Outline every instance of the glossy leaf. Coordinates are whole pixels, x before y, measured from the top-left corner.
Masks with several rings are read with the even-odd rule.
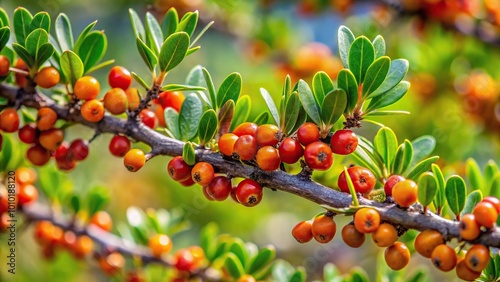
[[[308,84],[303,80],[299,80],[298,85],[298,92],[303,106],[306,112],[311,119],[312,119],[314,123],[319,124],[320,124],[321,119],[320,114],[320,109],[314,96]]]
[[[227,253],[226,256],[224,265],[226,270],[228,271],[229,275],[235,279],[237,279],[243,275],[245,273],[243,268],[242,263],[235,254],[231,253]]]
[[[72,34],[71,24],[69,19],[66,14],[62,13],[56,18],[55,25],[55,30],[57,39],[59,46],[61,49],[61,51],[72,50],[74,45],[73,32]]]
[[[385,55],[386,47],[385,41],[383,37],[381,35],[377,35],[374,39],[372,43],[374,47],[375,53],[375,58],[377,58],[381,57]]]
[[[236,103],[239,97],[241,92],[242,82],[242,76],[238,73],[230,73],[224,80],[221,84],[218,91],[216,95],[217,103],[217,107],[222,107],[227,101],[232,100]]]
[[[49,36],[47,32],[43,29],[39,28],[34,30],[27,36],[26,41],[26,49],[30,55],[34,58],[35,58],[40,47],[42,45],[49,42]]]
[[[429,172],[426,172],[419,177],[418,182],[418,202],[424,206],[425,207],[429,205],[433,200],[438,190],[438,185],[436,180],[433,174]]]
[[[198,132],[198,128],[203,111],[203,107],[201,102],[197,95],[193,94],[189,94],[186,98],[183,103],[179,113],[179,128],[180,132],[181,140],[186,141],[190,140],[196,136]]]
[[[219,127],[218,125],[219,131],[219,136],[229,132],[230,126],[234,115],[235,105],[234,101],[232,100],[228,100],[220,109],[218,115]]]
[[[346,92],[342,89],[337,89],[328,93],[324,99],[321,109],[321,119],[324,124],[328,126],[334,124],[342,116],[347,105],[347,96]]]
[[[34,58],[30,55],[28,51],[23,46],[19,44],[14,42],[13,44],[12,42],[12,47],[16,54],[25,62],[28,67],[28,68],[32,68],[35,64]]]
[[[445,191],[446,198],[448,205],[452,211],[455,215],[459,215],[463,209],[465,205],[466,199],[466,187],[465,182],[460,176],[454,175],[449,178],[446,182]]]
[[[295,125],[292,130],[289,131],[291,135],[292,134],[295,133],[301,125],[307,121],[307,118],[308,116],[302,105],[302,103],[299,107],[299,111]],[[297,95],[298,95],[297,92],[293,92]],[[299,99],[299,104],[300,102],[300,97]]]
[[[44,30],[48,33],[50,33],[50,28],[51,20],[50,15],[46,12],[39,12],[33,16],[30,26],[30,30],[32,31],[36,29],[40,28]]]
[[[346,113],[352,113],[352,112],[356,105],[358,100],[358,85],[356,79],[352,73],[349,69],[343,69],[338,73],[337,79],[338,87],[346,91],[347,95],[347,104]]]
[[[150,13],[148,12],[147,11],[145,20],[146,34],[146,41],[151,50],[156,54],[159,54],[163,41],[163,34],[160,26],[158,22],[154,16]]]
[[[377,133],[374,138],[374,142],[373,144],[376,151],[382,158],[383,162],[388,170],[391,166],[391,165],[398,149],[398,141],[396,136],[394,132],[390,128],[386,127],[382,127]]]
[[[179,20],[178,14],[175,8],[174,9],[173,7],[168,10],[163,19],[162,24],[162,30],[164,34],[165,38],[172,34],[177,30],[177,27]]]
[[[138,49],[140,55],[150,71],[153,71],[158,62],[158,58],[157,57],[154,53],[140,38],[136,38],[136,45]]]
[[[273,118],[275,126],[276,125],[280,125],[280,118],[278,110],[271,96],[267,90],[263,88],[260,88],[260,92],[268,108],[272,118]]]
[[[436,145],[436,141],[434,137],[430,135],[425,135],[411,141],[414,151],[414,155],[412,161],[412,166],[419,162],[423,159],[429,156],[434,150]]]
[[[385,93],[392,89],[402,81],[406,74],[408,70],[409,66],[409,62],[404,59],[397,59],[391,61],[390,67],[385,80],[381,86],[373,92],[370,96],[372,98],[376,97]]]
[[[394,160],[391,164],[392,169],[391,170],[392,174],[396,174],[400,175],[407,170],[410,166],[413,156],[413,148],[411,142],[405,139],[404,143],[399,146],[395,155]]]
[[[374,61],[368,68],[366,72],[365,82],[364,80],[363,87],[362,96],[365,97],[370,98],[372,93],[381,86],[384,82],[389,71],[390,66],[391,62],[390,58],[386,56],[382,56]]]
[[[481,191],[482,190],[474,190],[476,191],[472,191],[471,193],[467,195],[464,208],[461,213],[461,216],[472,213],[475,206],[483,199],[483,195]]]
[[[46,43],[42,45],[39,48],[35,58],[36,64],[37,66],[41,66],[45,62],[52,56],[55,51],[53,45],[49,43]]]
[[[203,87],[197,86],[184,85],[180,84],[168,84],[161,87],[162,91],[171,91],[169,92],[176,91],[200,91],[207,90]]]
[[[268,123],[269,117],[269,113],[267,112],[263,112],[257,116],[254,120],[255,121],[252,121],[258,125],[260,125]]]
[[[179,126],[179,114],[177,111],[172,108],[169,107],[164,110],[164,114],[166,126],[175,139],[181,139],[180,127]]]
[[[61,69],[65,77],[69,80],[68,83],[74,85],[79,78],[83,76],[84,71],[84,67],[83,63],[78,55],[72,51],[68,50],[62,53],[60,61]]]
[[[87,36],[91,31],[97,23],[97,21],[93,21],[95,22],[90,23],[80,34],[75,42],[74,49],[73,49],[77,54],[81,47],[83,43],[83,42]]]
[[[143,78],[142,78],[134,72],[131,72],[131,75],[134,79],[135,80],[145,89],[149,89],[149,87],[146,82],[145,82]]]
[[[168,37],[163,43],[159,55],[159,64],[161,71],[167,72],[179,65],[185,57],[187,51],[189,47],[189,37],[187,33],[183,32],[176,32]]]
[[[196,164],[196,158],[195,149],[192,142],[186,142],[183,147],[182,156],[183,159],[186,163],[187,164],[192,166]]]
[[[369,67],[374,61],[375,53],[374,48],[371,42],[364,36],[360,36],[354,40],[349,50],[349,58],[348,56],[349,64],[349,68],[355,76],[358,85],[364,82],[365,76],[367,71]]]
[[[437,191],[433,201],[434,206],[438,209],[441,209],[445,204],[445,179],[442,172],[438,165],[432,163],[431,168],[432,172],[435,178],[437,186]]]
[[[103,31],[92,31],[83,39],[81,47],[78,49],[77,53],[81,59],[84,65],[84,74],[89,70],[97,63],[102,59],[106,51],[107,47],[107,38]]]
[[[199,125],[198,134],[200,140],[200,144],[203,145],[211,141],[214,137],[217,131],[217,127],[218,123],[217,116],[214,110],[211,109],[207,111],[202,115]]]
[[[313,78],[312,89],[318,105],[322,105],[325,97],[328,93],[335,89],[332,81],[328,75],[325,72],[321,71],[315,74]]]
[[[133,30],[136,38],[138,38],[144,41],[146,38],[146,34],[144,26],[141,20],[136,11],[130,8],[129,11],[130,20],[132,25]]]
[[[9,27],[1,27],[0,30],[0,51],[2,51],[8,42],[10,38],[10,31]]]
[[[202,69],[202,70],[205,81],[209,95],[211,103],[216,111],[219,107],[217,105],[217,98],[214,84],[210,74],[209,73],[207,69],[203,68]]]
[[[378,164],[377,159],[374,154],[379,155],[376,151],[370,151],[370,149],[364,144],[363,143],[363,139],[359,137],[359,142],[357,147],[356,149],[352,155],[356,160],[359,163],[365,167],[369,168],[374,174],[378,179],[379,178],[383,175]]]
[[[281,122],[285,124],[284,125],[283,129],[285,133],[289,135],[293,133],[299,117],[301,111],[303,111],[302,105],[301,105],[299,96],[297,92],[293,92],[289,97],[285,107],[285,113],[284,120]]]
[[[247,273],[252,274],[254,274],[270,263],[272,261],[273,261],[276,255],[276,251],[274,247],[275,246],[269,246],[261,249],[255,257],[251,259],[247,265]]]
[[[479,189],[483,191],[485,185],[484,184],[484,180],[479,166],[475,160],[471,158],[468,158],[466,162],[466,179],[468,180],[469,186],[471,190],[477,190]]]
[[[367,108],[366,112],[368,112],[391,105],[395,103],[401,99],[407,92],[410,86],[410,83],[406,81],[399,82],[399,84],[383,95],[378,96],[372,99],[371,100]]]
[[[3,135],[2,138],[2,150],[0,156],[0,167],[1,171],[6,171],[9,161],[15,153],[14,148],[13,150],[14,143],[12,139],[9,135]],[[50,183],[46,184],[48,185],[43,185],[40,188],[43,192],[46,187],[45,186],[50,189]]]
[[[351,31],[350,29],[343,25],[341,25],[338,30],[338,43],[339,55],[344,67],[345,68],[349,68],[349,51],[352,44],[355,40],[355,36],[354,35]]]
[[[194,11],[196,12],[190,12],[186,13],[180,21],[178,25],[176,30],[178,31],[182,31],[186,32],[191,37],[193,33],[196,28],[198,21],[198,11]]]
[[[9,27],[10,25],[9,17],[4,8],[0,7],[0,27]]]
[[[18,44],[24,47],[26,46],[25,43],[26,39],[31,31],[31,22],[33,18],[32,14],[26,9],[22,7],[19,7],[15,9],[13,17],[14,31],[15,38]]]
[[[493,196],[500,199],[500,173],[497,173],[493,178],[493,179],[491,182],[488,195]]]
[[[250,96],[246,95],[245,95],[238,99],[238,100],[236,104],[234,113],[234,117],[231,123],[231,130],[232,130],[241,123],[246,122],[250,114],[251,106],[251,100]]]
[[[423,160],[416,165],[407,173],[406,178],[411,179],[415,181],[417,181],[421,174],[431,169],[431,165],[439,159],[439,157],[438,156],[434,156]]]

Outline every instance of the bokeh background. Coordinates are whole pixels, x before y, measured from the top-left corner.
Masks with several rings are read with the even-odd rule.
[[[199,64],[208,68],[217,86],[230,72],[240,72],[243,77],[243,94],[252,98],[252,120],[265,107],[259,91],[260,86],[265,88],[278,100],[285,74],[290,73],[295,82],[299,77],[310,81],[315,71],[324,70],[334,78],[341,67],[336,46],[337,29],[342,23],[352,29],[355,35],[363,34],[372,39],[379,33],[385,38],[389,56],[407,58],[411,64],[408,79],[413,83],[408,94],[391,108],[410,111],[412,115],[381,117],[379,121],[394,129],[400,141],[430,134],[438,140],[435,154],[442,156],[439,161],[447,173],[464,174],[464,161],[471,156],[482,166],[490,159],[500,160],[500,2],[493,0],[450,1],[446,0],[422,0],[382,1],[341,0],[337,1],[307,0],[296,1],[250,0],[157,0],[153,1],[109,0],[72,1],[68,0],[1,0],[0,5],[11,15],[17,6],[25,6],[33,13],[43,10],[49,12],[54,20],[59,13],[66,13],[72,21],[74,32],[79,32],[91,21],[98,20],[97,29],[105,30],[109,43],[106,59],[116,59],[116,63],[147,77],[147,70],[137,51],[127,9],[134,8],[141,16],[149,10],[159,17],[172,5],[183,11],[200,10],[201,22],[205,24],[213,20],[215,24],[200,41],[201,50],[188,58],[168,78],[168,82],[182,83],[190,69]],[[376,268],[381,250],[375,247],[369,239],[362,249],[349,249],[338,236],[326,246],[313,242],[303,245],[297,244],[289,232],[298,221],[310,218],[322,210],[318,206],[288,194],[266,190],[263,202],[251,210],[228,200],[224,203],[210,202],[204,199],[199,187],[183,188],[169,178],[166,171],[167,157],[156,157],[138,173],[128,173],[122,164],[122,160],[111,156],[107,150],[111,135],[103,135],[92,142],[89,158],[66,176],[74,183],[68,189],[82,191],[98,184],[109,188],[111,200],[107,208],[115,222],[124,221],[127,208],[131,206],[159,208],[179,208],[184,210],[192,228],[173,237],[175,249],[198,243],[199,230],[209,222],[216,222],[221,230],[262,245],[271,244],[277,246],[278,256],[296,265],[304,266],[309,275],[308,280],[320,279],[323,265],[332,261],[345,273],[355,266],[363,267],[374,281],[377,277]],[[18,271],[14,281],[108,281],[94,262],[77,261],[62,251],[51,261],[45,260],[32,239],[32,232],[18,233]],[[454,274],[437,273],[429,262],[415,255],[407,269],[408,274],[419,268],[428,269],[433,281],[454,281]],[[69,140],[76,137],[91,138],[95,132],[78,126],[68,130]],[[355,132],[371,139],[379,127],[368,122]],[[338,157],[333,172],[351,160]],[[319,176],[335,186],[335,174]],[[94,73],[105,82],[108,69]],[[350,220],[346,218],[337,220],[339,229]],[[11,281],[12,277],[0,273],[0,281]]]

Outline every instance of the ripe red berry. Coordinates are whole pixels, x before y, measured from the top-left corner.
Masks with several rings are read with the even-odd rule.
[[[403,181],[406,179],[402,176],[398,175],[391,175],[387,180],[384,185],[384,190],[386,195],[388,196],[392,196],[392,190],[395,184],[399,182]]]
[[[141,119],[142,122],[148,127],[152,129],[153,129],[157,126],[158,122],[158,120],[154,112],[148,109],[145,109],[141,111],[139,115]]]
[[[257,150],[257,143],[255,138],[251,135],[242,135],[236,141],[233,148],[234,153],[238,155],[241,160],[247,161],[252,160],[256,156]]]
[[[76,161],[68,154],[69,150],[69,143],[65,141],[63,141],[59,147],[58,147],[54,153],[54,157],[56,162],[56,166],[61,170],[66,171],[72,170],[76,165]]]
[[[115,135],[111,140],[108,148],[112,155],[116,156],[117,157],[123,157],[130,150],[131,144],[129,139],[125,136],[119,135]]]
[[[191,171],[191,176],[195,183],[200,184],[198,185],[204,186],[208,185],[213,180],[214,176],[214,169],[212,165],[206,162],[200,162],[196,164],[195,165]]]
[[[274,125],[270,124],[265,124],[258,127],[256,132],[255,134],[256,140],[258,145],[262,147],[267,146],[273,146],[277,144],[281,138],[281,134],[278,127]]]
[[[36,128],[34,124],[27,124],[25,125],[19,129],[18,134],[20,141],[21,141],[26,144],[32,144],[36,142],[37,136]]]
[[[0,129],[8,133],[10,133],[14,132],[18,130],[20,124],[20,120],[19,116],[17,112],[14,108],[5,108],[0,114]]]
[[[259,149],[256,155],[256,161],[259,167],[260,168],[265,171],[273,171],[279,168],[281,161],[279,153],[279,151],[275,148],[271,146],[266,146]]]
[[[493,205],[499,214],[500,214],[500,200],[498,198],[491,196],[487,196],[482,201],[484,202],[488,202]]]
[[[108,76],[108,81],[109,85],[113,88],[120,88],[124,90],[127,90],[130,86],[132,82],[132,77],[130,72],[125,68],[121,66],[115,66],[111,68],[111,69]]]
[[[355,133],[350,130],[346,129],[344,130],[337,130],[333,135],[331,139],[331,144],[332,152],[336,154],[342,155],[346,155],[350,154],[356,150],[358,143],[358,139]]]
[[[228,197],[231,192],[232,187],[231,180],[228,178],[224,176],[218,176],[214,178],[213,179],[207,187],[207,191],[206,189],[207,194],[211,196],[214,200],[219,201],[224,201]]]
[[[207,200],[212,201],[216,200],[209,194],[208,193],[208,184],[207,186],[203,186],[202,189],[203,194]]]
[[[175,268],[180,271],[192,271],[195,267],[195,259],[192,253],[187,249],[182,249],[178,251],[174,254],[175,260]]]
[[[258,128],[258,125],[254,123],[250,122],[244,122],[236,127],[233,131],[232,133],[240,137],[241,136],[246,135],[250,135],[254,137]]]
[[[328,145],[320,141],[316,141],[306,146],[304,153],[304,159],[306,163],[311,169],[320,170],[326,170],[330,168],[333,163],[333,157],[331,149]]]
[[[282,162],[289,164],[291,164],[295,163],[303,156],[304,152],[304,150],[298,141],[292,138],[288,137],[284,139],[283,139],[280,145],[279,146],[279,151],[280,157]]]
[[[69,148],[69,153],[72,159],[79,161],[86,159],[89,153],[89,145],[88,141],[80,139],[76,139],[74,140],[73,140]]]
[[[250,207],[254,206],[260,203],[262,199],[263,195],[263,191],[261,186],[256,181],[249,179],[245,179],[239,183],[237,187],[235,192],[238,202],[245,206]]]
[[[39,145],[34,145],[28,149],[26,153],[26,157],[33,165],[38,166],[42,166],[46,164],[50,159],[50,155],[49,151],[48,151]]]
[[[187,164],[182,157],[183,156],[176,156],[169,161],[167,168],[168,172],[172,179],[176,181],[181,182],[185,181],[191,178],[191,169],[192,167]]]
[[[176,91],[172,91],[174,92],[161,92],[155,102],[161,105],[162,108],[165,109],[169,107],[174,109],[178,112],[179,112],[185,99],[185,97],[182,92]]]
[[[4,55],[0,55],[0,76],[5,76],[9,74],[10,63],[9,59],[5,56]]]
[[[36,201],[38,198],[38,191],[36,187],[30,184],[26,184],[28,185],[21,185],[19,188],[17,196],[18,204],[20,206]]]
[[[299,128],[297,132],[298,141],[303,145],[306,146],[310,144],[319,140],[320,135],[319,130],[316,124],[309,122],[302,124]]]
[[[187,187],[189,187],[195,184],[194,179],[193,181],[192,177],[189,177],[187,180],[179,182],[182,186]]]
[[[360,166],[352,166],[347,170],[352,181],[356,192],[364,194],[370,192],[374,187],[376,183],[376,179],[372,172],[368,169]],[[338,179],[338,186],[342,192],[349,193],[349,189],[347,183],[344,170],[340,175]]]

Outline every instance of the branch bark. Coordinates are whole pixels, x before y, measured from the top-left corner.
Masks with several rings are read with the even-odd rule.
[[[254,179],[265,187],[291,193],[320,205],[325,205],[335,208],[347,208],[351,203],[352,199],[350,195],[342,193],[313,181],[297,175],[292,175],[282,171],[265,172],[256,167],[245,165],[239,162],[223,158],[221,154],[203,149],[196,149],[196,161],[204,161],[213,165],[215,169],[222,173],[230,173],[231,176],[249,178]],[[59,119],[82,124],[94,129],[102,133],[124,134],[133,139],[149,145],[156,155],[182,156],[183,142],[169,138],[147,127],[140,122],[130,119],[121,119],[107,115],[99,123],[92,123],[83,119],[79,112],[71,112],[65,107],[57,104],[52,100],[39,94],[35,95],[24,95],[21,99],[20,103],[28,107],[37,108],[44,106],[49,106],[57,112]],[[433,229],[438,230],[447,240],[460,237],[458,226],[458,222],[446,219],[431,213],[424,214],[419,211],[404,210],[392,204],[381,203],[362,198],[360,198],[360,205],[370,206],[378,210],[383,220],[412,229],[420,230]],[[469,243],[479,243],[493,247],[500,248],[500,227],[483,233],[475,240]],[[0,87],[0,95],[9,99],[12,103],[16,103],[17,88],[3,83]],[[37,95],[43,98],[37,99]]]

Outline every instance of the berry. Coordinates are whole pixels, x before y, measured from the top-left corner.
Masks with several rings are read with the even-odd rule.
[[[38,110],[36,124],[37,128],[42,131],[48,130],[54,127],[55,124],[57,120],[57,113],[52,109],[48,107],[43,107]]]
[[[74,86],[73,92],[77,99],[87,100],[91,100],[96,99],[100,92],[100,85],[98,81],[98,80],[93,77],[89,76],[83,76],[77,80]]]
[[[24,74],[16,73],[15,74],[15,81],[18,86],[22,88],[23,88],[26,86],[27,82],[27,78]],[[15,64],[15,68],[29,72],[29,69],[25,62],[20,58],[18,58]]]
[[[36,142],[37,136],[36,128],[34,124],[27,124],[25,125],[19,129],[18,134],[20,141],[21,141],[26,144],[32,144]]]
[[[274,125],[270,124],[265,124],[258,127],[256,132],[255,134],[256,140],[258,145],[262,147],[267,146],[273,146],[277,144],[281,138],[281,134],[278,127]]]
[[[259,167],[260,168],[265,171],[273,171],[279,168],[281,161],[279,153],[279,151],[275,148],[271,146],[266,146],[259,149],[256,156],[256,161]]]
[[[458,261],[458,262],[455,269],[456,270],[456,274],[458,278],[466,281],[473,281],[480,277],[481,273],[482,272],[477,272],[472,270],[467,267],[464,259],[462,259]]]
[[[305,243],[310,241],[313,237],[312,229],[312,225],[311,221],[302,221],[297,224],[296,224],[292,230],[292,236],[300,243]]]
[[[187,164],[182,157],[183,156],[177,156],[173,158],[172,159],[168,164],[167,169],[169,174],[173,180],[178,181],[180,182],[185,181],[191,178],[191,169],[192,167]]]
[[[113,276],[117,274],[124,268],[125,264],[125,260],[123,256],[119,253],[117,252],[113,252],[111,253],[105,257],[101,257],[99,260],[99,265],[102,271],[106,274],[110,276]]]
[[[111,231],[112,227],[112,219],[109,214],[105,211],[99,211],[93,215],[90,221],[90,224],[94,225],[103,230],[108,232]]]
[[[38,166],[42,166],[46,164],[50,159],[50,153],[44,148],[39,145],[34,145],[28,149],[26,153],[26,157],[33,165]]]
[[[172,242],[170,238],[167,235],[163,234],[158,234],[151,237],[148,242],[148,245],[150,249],[153,256],[157,258],[161,257],[164,254],[169,252],[172,248]]]
[[[282,162],[289,164],[291,164],[295,163],[303,156],[304,152],[304,150],[298,141],[292,138],[287,137],[283,140],[279,146],[279,154]]]
[[[141,99],[140,95],[137,89],[138,88],[128,88],[125,92],[127,97],[128,107],[129,110],[132,111],[136,109],[139,106]]]
[[[236,141],[240,138],[236,135],[232,133],[227,133],[220,136],[220,137],[218,141],[218,146],[219,150],[223,155],[230,156],[233,154],[234,150],[234,145]]]
[[[117,115],[124,113],[128,109],[128,105],[127,96],[124,90],[120,88],[111,88],[104,96],[103,101],[105,109],[112,114]]]
[[[64,132],[60,129],[52,128],[52,129],[45,131],[41,132],[41,133],[38,140],[40,145],[49,151],[55,151],[64,140]]]
[[[371,233],[375,232],[378,228],[380,224],[380,215],[377,210],[370,208],[361,208],[355,213],[354,220],[354,225],[359,232],[364,233]]]
[[[332,216],[328,216],[324,214],[323,215],[317,216],[314,220],[312,224],[312,232],[314,239],[318,242],[324,244],[330,242],[334,238],[336,231],[336,224]]]
[[[333,157],[331,149],[328,145],[320,141],[316,141],[306,146],[304,153],[304,159],[306,163],[311,169],[320,170],[326,170],[330,168],[333,163]]]
[[[500,200],[498,198],[491,196],[487,196],[481,201],[486,202],[487,202],[493,205],[499,214],[500,214]]]
[[[392,190],[395,184],[397,184],[397,183],[405,180],[406,179],[402,176],[398,175],[391,175],[387,180],[384,185],[384,190],[386,195],[388,196],[392,196]]]
[[[185,187],[189,187],[195,184],[194,179],[193,181],[192,177],[189,177],[188,179],[184,181],[180,181],[179,183],[183,186]]]
[[[69,150],[69,143],[64,141],[56,150],[54,153],[55,160],[57,165],[58,169],[66,171],[72,170],[76,165],[76,161],[68,154]]]
[[[132,77],[130,72],[125,68],[121,66],[116,66],[112,67],[108,75],[108,81],[109,85],[113,88],[119,88],[125,90],[129,88],[132,82]]]
[[[352,166],[347,169],[349,175],[353,184],[354,188],[356,192],[364,194],[370,192],[374,187],[376,183],[376,179],[372,172],[368,169],[360,166]],[[339,175],[338,181],[338,185],[341,191],[346,193],[350,193],[344,171]]]
[[[86,159],[89,153],[89,145],[88,141],[80,139],[76,139],[74,140],[73,140],[69,148],[68,152],[73,160],[78,161],[82,161],[82,160]]]
[[[372,234],[372,238],[375,244],[380,247],[388,247],[392,245],[397,241],[398,237],[398,233],[395,227],[391,224],[387,223],[384,223],[379,226],[379,228]]]
[[[431,260],[435,267],[444,272],[448,272],[450,271],[456,266],[457,262],[457,255],[453,249],[449,246],[445,244],[441,244],[441,245],[436,246],[432,252],[431,256]]]
[[[214,178],[214,169],[212,165],[206,162],[200,162],[196,164],[195,165],[191,171],[191,176],[195,183],[196,183],[202,186],[205,186],[211,183]]]
[[[350,130],[346,129],[347,130],[337,130],[333,135],[331,139],[331,144],[332,152],[336,154],[342,155],[346,155],[350,154],[356,150],[358,143],[358,139],[355,133]]]
[[[410,260],[410,252],[408,248],[404,243],[400,242],[395,242],[393,245],[387,248],[384,253],[384,257],[387,264],[390,268],[394,270],[398,270],[402,269],[407,266]]]
[[[131,144],[129,140],[126,136],[119,135],[115,135],[111,140],[109,146],[109,150],[111,154],[117,157],[124,157],[126,153],[130,150]]]
[[[196,267],[195,262],[195,258],[191,252],[187,249],[182,249],[178,251],[174,254],[175,260],[175,268],[180,271],[192,271]]]
[[[414,247],[417,252],[424,257],[430,258],[434,249],[439,245],[444,244],[444,240],[441,233],[435,230],[424,230],[415,237]]]
[[[51,237],[54,230],[54,226],[53,225],[50,221],[43,220],[41,221],[36,222],[34,229],[34,235],[35,239],[40,245],[44,245],[49,243]]]
[[[310,144],[319,140],[320,135],[319,130],[316,124],[309,122],[302,124],[299,128],[297,132],[298,141],[303,145],[306,146]]]
[[[341,232],[342,234],[342,238],[345,244],[353,248],[358,248],[364,244],[365,240],[365,234],[360,232],[355,228],[354,224],[348,224],[343,227],[343,228]]]
[[[257,150],[257,143],[255,138],[251,135],[241,135],[236,141],[233,148],[234,153],[238,155],[240,159],[244,161],[248,161],[252,160],[256,156]]]
[[[465,263],[465,264],[469,269],[473,271],[480,272],[484,270],[487,267],[490,260],[490,253],[489,248],[481,244],[476,244],[471,247],[468,251],[464,259]]]
[[[208,184],[207,186],[203,186],[202,189],[203,194],[207,200],[212,201],[216,200],[208,193]]]
[[[135,172],[139,170],[139,169],[143,167],[146,161],[146,157],[144,153],[144,152],[139,149],[132,149],[128,151],[124,157],[124,164],[127,169],[131,172]]]
[[[154,112],[148,109],[145,109],[141,111],[139,115],[142,122],[148,127],[152,129],[153,129],[157,126],[158,122],[158,120]]]
[[[232,133],[240,137],[244,135],[250,135],[254,137],[255,137],[257,129],[258,129],[258,125],[254,123],[250,122],[244,122],[236,127],[233,131]]]
[[[103,103],[95,99],[93,99],[85,102],[81,107],[81,114],[84,119],[90,122],[99,122],[104,116],[104,112],[105,114]]]
[[[477,222],[475,216],[472,214],[464,214],[459,223],[459,229],[461,238],[465,240],[472,240],[476,239],[479,235],[481,231],[480,226]]]
[[[394,185],[392,191],[392,195],[396,204],[398,204],[400,207],[407,208],[415,203],[416,203],[418,195],[418,186],[414,181],[410,180],[405,180],[400,182],[399,182]]]
[[[473,210],[473,213],[475,217],[478,224],[488,229],[493,227],[498,217],[498,213],[494,205],[489,202],[483,201],[481,201],[481,202],[477,204]]]
[[[174,92],[161,92],[155,102],[159,104],[164,109],[168,108],[172,108],[178,112],[179,112],[183,103],[185,99],[185,97],[182,92],[176,91],[172,91]]]
[[[0,129],[8,133],[16,132],[19,128],[20,122],[20,120],[19,116],[17,112],[14,108],[5,108],[0,114]]]
[[[46,89],[51,88],[55,86],[59,83],[60,79],[60,75],[57,69],[53,67],[49,66],[51,67],[45,67],[40,70],[39,71],[36,76],[35,79],[36,84],[41,87]]]
[[[208,195],[210,195],[214,200],[219,201],[224,201],[228,197],[231,192],[232,186],[231,181],[228,177],[222,176],[218,176],[214,178],[213,179],[207,187],[206,191]]]
[[[21,167],[16,170],[16,181],[21,185],[32,184],[36,181],[37,177],[37,175],[36,171],[32,168]]]
[[[31,203],[37,200],[38,198],[38,191],[36,187],[30,184],[26,184],[28,185],[23,185],[19,186],[18,195],[17,193],[18,202],[18,206],[22,206],[26,204]]]
[[[0,76],[5,76],[9,74],[10,63],[9,59],[5,56],[4,55],[0,55]]]
[[[88,255],[92,253],[93,249],[93,240],[89,237],[85,235],[84,235],[77,237],[74,243],[71,248],[73,255],[77,258],[83,258]]]
[[[256,206],[262,199],[263,195],[263,191],[261,186],[256,181],[249,179],[245,179],[238,184],[235,193],[238,202],[245,206],[250,207]]]

